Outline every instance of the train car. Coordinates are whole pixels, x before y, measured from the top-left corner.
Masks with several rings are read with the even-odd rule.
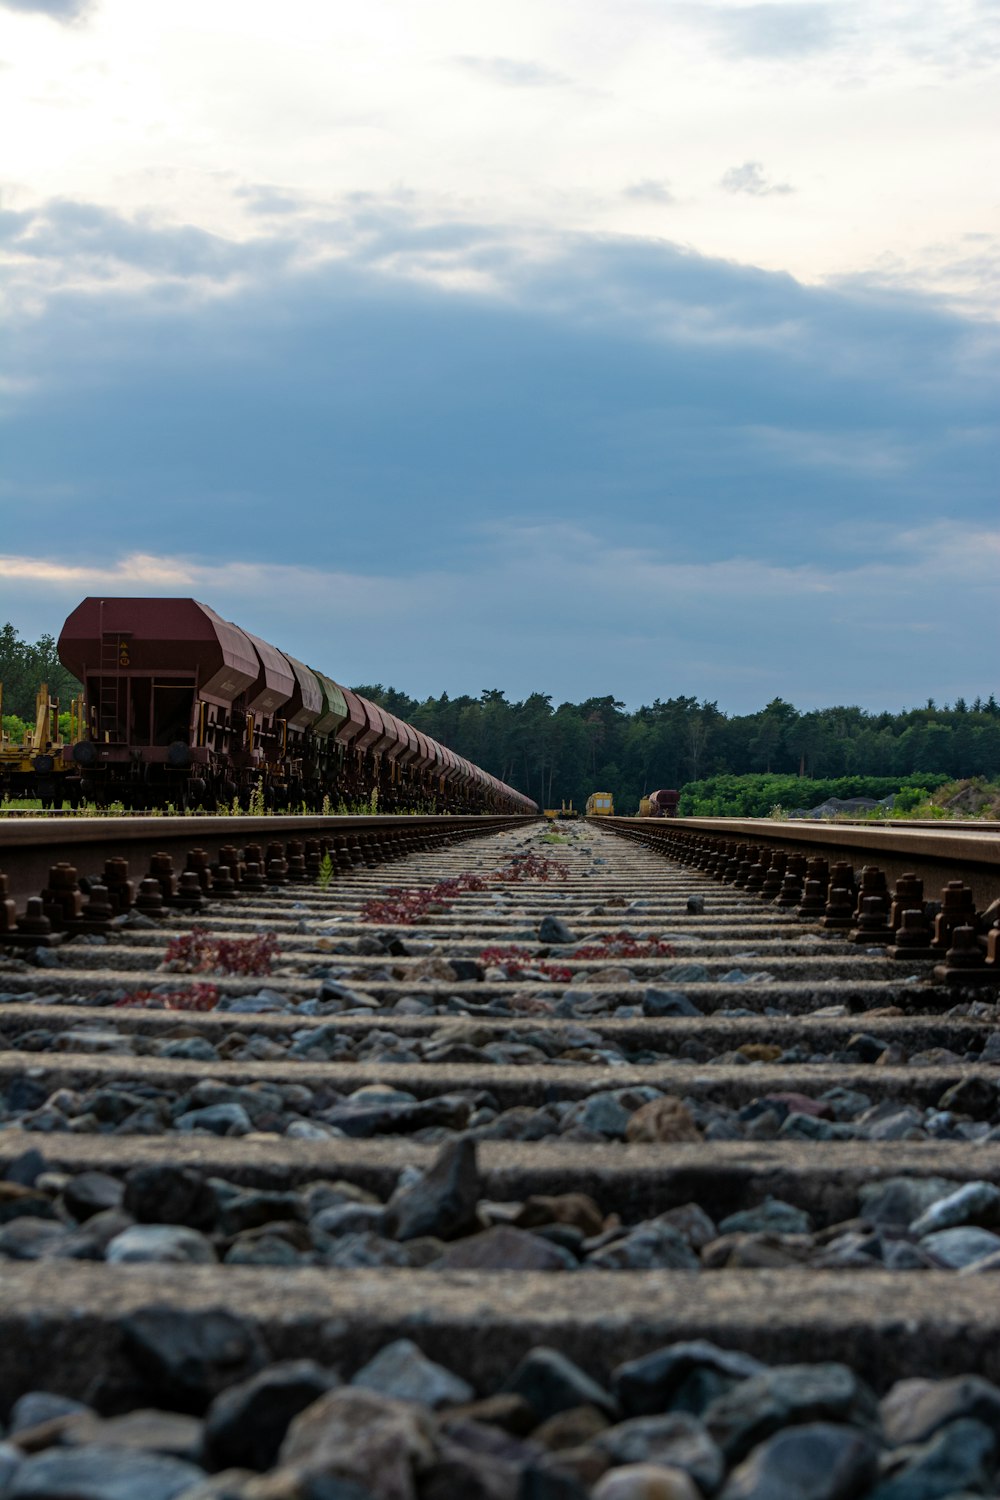
[[[367,800],[386,812],[429,804],[443,811],[493,810],[534,813],[536,804],[316,669],[232,623],[195,599],[87,598],[69,615],[57,642],[61,661],[83,683],[85,703],[78,732],[58,757],[67,788],[75,782],[80,796],[105,804],[121,800],[126,806],[248,804],[251,794],[262,795],[266,806],[319,810],[325,802]]]
[[[587,799],[585,812],[587,817],[614,816],[613,795],[609,792],[593,792]]]
[[[661,789],[651,794],[649,799],[650,807],[648,816],[655,817],[676,817],[678,805],[680,800],[680,792],[674,789]]]

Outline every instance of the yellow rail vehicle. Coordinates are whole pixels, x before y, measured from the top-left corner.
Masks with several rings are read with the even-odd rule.
[[[58,728],[59,702],[49,697],[47,685],[43,683],[36,696],[36,715],[34,727],[29,726],[20,744],[0,729],[0,797],[40,799],[43,807],[60,806],[65,797],[75,806],[79,798],[80,779],[77,768],[63,761],[61,754],[63,747]],[[85,715],[83,698],[73,699],[70,710],[70,740],[82,737]],[[2,685],[0,685],[0,725],[2,725]]]
[[[550,808],[543,809],[543,816],[550,821],[577,819],[579,815],[573,804],[572,799],[568,804],[563,800],[560,809]]]
[[[613,795],[609,792],[594,792],[588,797],[586,805],[586,817],[614,816]]]

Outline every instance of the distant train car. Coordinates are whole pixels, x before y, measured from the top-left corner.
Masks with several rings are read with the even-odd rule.
[[[122,801],[126,806],[247,804],[251,793],[262,793],[267,806],[319,811],[325,800],[373,800],[384,813],[429,804],[442,811],[537,813],[536,803],[313,668],[229,622],[195,599],[86,598],[68,618],[57,643],[61,662],[84,683],[85,711],[78,738],[62,750],[62,758],[78,776],[82,796],[103,803]]]
[[[613,799],[611,792],[594,792],[588,797],[586,805],[586,817],[613,816],[614,812]]]
[[[648,816],[655,817],[676,817],[680,793],[673,789],[661,789],[651,794],[649,799],[650,805]]]

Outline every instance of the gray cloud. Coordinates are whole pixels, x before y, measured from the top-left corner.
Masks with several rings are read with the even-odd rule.
[[[129,218],[99,205],[57,198],[34,211],[0,211],[0,245],[52,268],[84,270],[112,275],[115,267],[131,267],[155,276],[225,280],[275,258],[284,259],[294,247],[262,236],[245,244],[230,241],[191,225],[164,225],[146,214]]]
[[[724,190],[732,194],[746,194],[751,196],[788,195],[796,190],[788,183],[772,183],[765,173],[762,164],[756,161],[748,161],[739,166],[731,168],[721,178],[720,185]]]
[[[461,66],[478,73],[501,85],[518,88],[564,87],[571,83],[570,79],[558,72],[532,62],[496,56],[460,55],[453,60]]]
[[[629,185],[624,191],[624,196],[632,200],[653,202],[663,205],[671,205],[677,201],[667,181],[654,179],[641,179]]]
[[[715,6],[707,10],[713,26],[725,49],[730,55],[752,58],[795,58],[826,50],[842,38],[845,28],[843,6],[828,4],[804,6],[798,3],[773,3],[732,8]]]
[[[928,297],[858,283],[842,288],[803,287],[791,277],[709,258],[661,241],[581,235],[519,243],[515,226],[421,222],[419,203],[348,201],[325,222],[285,218],[242,244],[187,226],[121,218],[96,205],[58,203],[7,222],[14,247],[33,246],[11,269],[37,278],[9,320],[0,369],[5,477],[3,549],[26,554],[38,550],[36,493],[67,490],[79,504],[62,507],[64,547],[169,552],[189,536],[206,555],[224,554],[238,529],[242,557],[349,570],[457,569],[475,524],[575,526],[601,537],[612,515],[619,535],[690,561],[712,560],[724,538],[728,556],[832,568],[875,552],[891,560],[900,532],[938,518],[942,492],[959,528],[995,521],[997,338],[989,324],[959,317]],[[470,278],[434,283],[438,272],[484,270],[485,292]]]
[[[92,9],[97,0],[0,0],[0,7],[13,11],[20,12],[45,14],[61,22],[69,22],[83,18],[87,12]]]

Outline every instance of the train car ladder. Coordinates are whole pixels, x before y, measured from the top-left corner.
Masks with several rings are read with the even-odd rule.
[[[122,667],[129,664],[128,642],[115,633],[106,633],[102,635],[101,648],[98,707],[98,737],[105,742],[124,738],[124,698],[125,680],[121,674]]]

